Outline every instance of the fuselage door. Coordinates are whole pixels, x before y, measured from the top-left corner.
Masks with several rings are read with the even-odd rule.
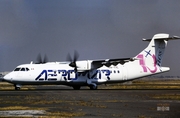
[[[128,79],[127,75],[128,77],[127,69],[123,64],[122,68],[121,73],[122,71],[122,78],[123,80],[127,80]]]

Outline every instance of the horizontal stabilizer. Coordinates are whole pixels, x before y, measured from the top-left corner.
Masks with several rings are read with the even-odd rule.
[[[170,70],[170,68],[168,67],[162,67],[160,68],[161,72],[166,72]]]
[[[154,39],[157,40],[155,39],[162,40],[173,40],[180,39],[180,37],[178,36],[166,37],[160,36],[156,37],[155,35]],[[143,41],[151,41],[153,39],[143,39]]]

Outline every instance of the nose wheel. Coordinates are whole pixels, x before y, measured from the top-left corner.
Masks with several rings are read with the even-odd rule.
[[[14,83],[15,90],[20,90],[21,89],[21,85],[15,84]]]
[[[15,87],[15,90],[20,90],[20,87]]]

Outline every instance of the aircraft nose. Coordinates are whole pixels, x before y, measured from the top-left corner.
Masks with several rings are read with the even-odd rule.
[[[4,81],[11,81],[11,74],[9,73],[10,74],[6,74],[3,78]]]

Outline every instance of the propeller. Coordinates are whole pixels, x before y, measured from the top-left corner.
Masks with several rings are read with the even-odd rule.
[[[37,57],[37,61],[36,64],[43,64],[48,62],[48,58],[46,54],[45,55],[43,59],[42,58],[40,53]]]
[[[76,62],[77,61],[79,57],[79,53],[75,50],[74,52],[74,56],[73,59],[69,53],[68,54],[66,60],[72,63],[69,64],[69,66],[74,67],[74,70],[77,71],[77,67]]]

